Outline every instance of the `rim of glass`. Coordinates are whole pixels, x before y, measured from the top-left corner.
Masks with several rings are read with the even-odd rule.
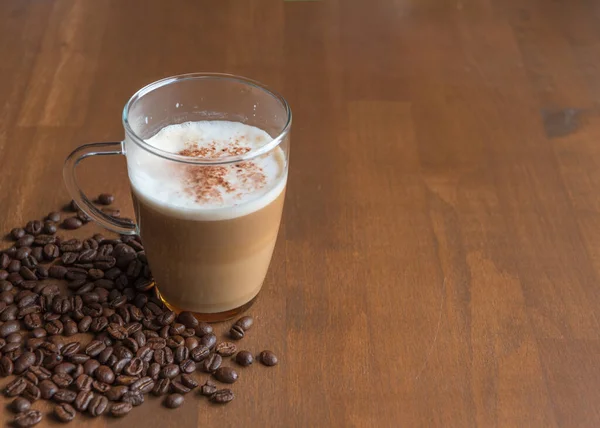
[[[199,165],[227,164],[250,160],[269,152],[278,146],[284,140],[290,129],[292,121],[292,113],[288,103],[283,96],[260,82],[240,76],[223,73],[208,73],[200,72],[171,76],[151,83],[138,90],[125,104],[122,115],[122,121],[126,134],[140,147],[162,158],[178,162]],[[155,90],[171,84],[187,80],[198,80],[201,79],[226,80],[233,81],[257,88],[267,93],[280,102],[286,114],[286,122],[279,134],[270,142],[259,148],[242,155],[228,156],[213,159],[199,158],[181,155],[160,149],[149,144],[134,131],[129,122],[129,112],[133,105],[144,96]]]

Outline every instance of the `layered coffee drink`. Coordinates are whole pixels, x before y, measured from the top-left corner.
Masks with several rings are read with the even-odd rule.
[[[206,319],[223,319],[223,314],[232,316],[250,304],[259,292],[265,278],[277,237],[283,207],[287,175],[286,159],[282,150],[277,147],[267,153],[244,161],[206,166],[181,162],[165,162],[159,157],[144,152],[128,153],[128,166],[138,225],[145,249],[161,298],[175,311],[185,310],[200,314]],[[157,149],[187,157],[213,160],[252,153],[271,141],[272,137],[261,129],[238,122],[218,120],[189,122],[165,126],[145,142]]]

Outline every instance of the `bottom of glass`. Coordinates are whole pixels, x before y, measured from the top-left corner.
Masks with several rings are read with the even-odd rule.
[[[204,313],[192,312],[196,319],[200,321],[209,322],[219,322],[228,320],[233,318],[250,308],[254,303],[258,297],[258,295],[251,300],[245,304],[237,308],[232,309],[227,311],[216,313]],[[164,303],[167,308],[176,313],[179,313],[185,310],[178,307],[169,303],[160,293],[159,288],[155,285],[155,290],[158,298]]]

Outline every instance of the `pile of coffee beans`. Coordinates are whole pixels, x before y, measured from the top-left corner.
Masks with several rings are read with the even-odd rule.
[[[14,426],[32,427],[42,420],[43,414],[31,406],[39,399],[54,401],[53,418],[68,423],[84,412],[91,416],[109,415],[115,417],[125,416],[136,406],[143,405],[146,393],[165,397],[163,404],[170,409],[183,405],[185,395],[198,388],[198,394],[217,404],[225,404],[235,399],[232,389],[218,387],[210,378],[224,384],[233,384],[240,378],[237,370],[226,362],[234,361],[243,368],[254,363],[254,355],[228,340],[219,342],[211,325],[198,321],[189,311],[176,314],[165,307],[155,293],[154,284],[141,240],[138,236],[106,237],[97,233],[85,240],[57,236],[58,229],[75,230],[92,220],[72,202],[67,208],[72,214],[66,218],[58,212],[50,212],[44,220],[31,220],[22,228],[14,228],[9,235],[15,245],[0,252],[0,376],[17,375],[4,389],[6,397],[15,397],[10,407],[16,414]],[[229,332],[230,339],[237,341],[244,337],[253,324],[253,317],[245,316],[235,322]],[[257,359],[266,366],[277,365],[278,359],[272,351],[264,350]],[[111,205],[115,198],[109,194],[101,194],[95,201],[100,205]],[[195,372],[205,372],[209,377],[201,386]],[[104,207],[108,215],[119,216],[119,209]]]

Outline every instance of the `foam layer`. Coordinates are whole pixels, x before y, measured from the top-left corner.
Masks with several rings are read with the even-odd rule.
[[[128,170],[134,194],[143,203],[149,204],[154,209],[170,216],[188,219],[207,220],[229,219],[249,214],[262,208],[277,198],[284,189],[287,177],[283,152],[278,148],[263,156],[241,163],[218,166],[198,166],[169,161],[149,153],[131,143],[127,145]],[[268,133],[258,128],[237,122],[223,121],[200,121],[166,126],[145,142],[151,145],[172,153],[208,159],[217,159],[221,157],[248,153],[261,147],[272,140]]]

